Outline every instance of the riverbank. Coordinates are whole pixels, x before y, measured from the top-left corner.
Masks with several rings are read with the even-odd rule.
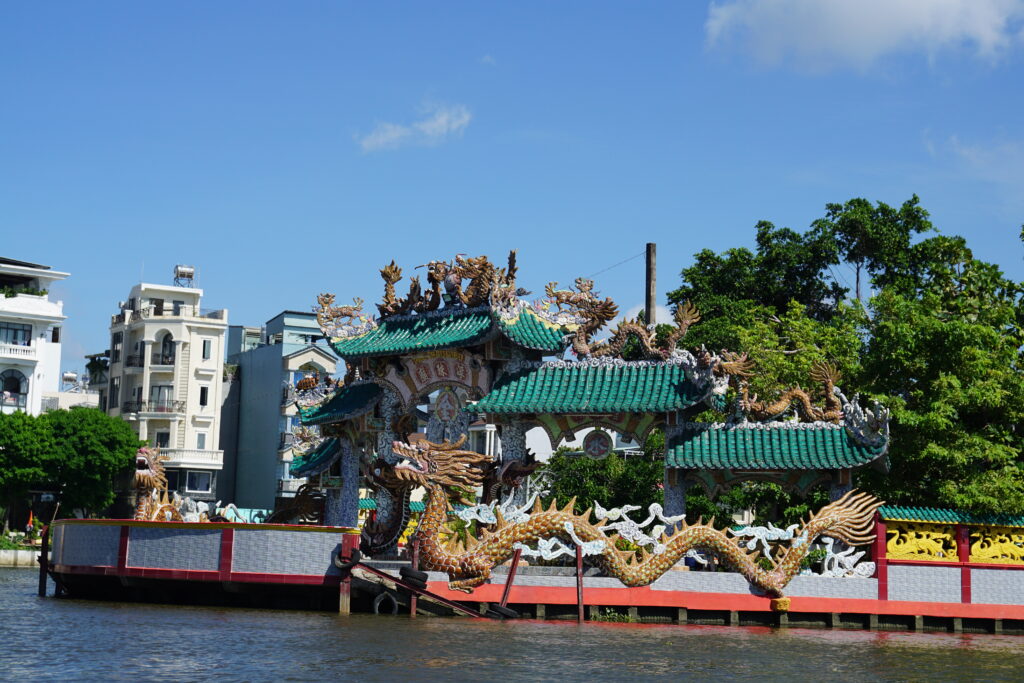
[[[22,550],[6,549],[0,551],[0,567],[21,568],[33,568],[38,569],[38,559],[40,552],[38,549],[26,549]]]

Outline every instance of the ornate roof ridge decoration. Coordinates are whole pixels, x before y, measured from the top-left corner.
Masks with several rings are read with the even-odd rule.
[[[728,366],[723,366],[723,370],[731,377],[735,378],[739,396],[736,407],[736,415],[739,420],[750,419],[757,421],[765,421],[784,415],[795,406],[798,415],[809,422],[820,421],[839,423],[843,418],[843,406],[836,394],[836,384],[841,378],[841,374],[835,366],[826,362],[818,362],[813,365],[810,372],[811,379],[823,385],[824,399],[824,407],[815,406],[810,394],[798,386],[784,391],[776,401],[768,403],[758,400],[757,394],[750,396],[748,379],[753,375],[753,362],[749,360],[746,353],[739,354],[723,352],[730,362]]]
[[[289,385],[293,391],[296,404],[301,411],[307,411],[325,403],[333,398],[344,385],[343,381],[336,381],[329,376],[322,376],[316,372],[305,376],[293,385]]]
[[[402,270],[393,260],[379,272],[386,285],[382,303],[377,305],[382,319],[397,315],[426,313],[438,310],[443,302],[445,308],[491,306],[500,307],[509,305],[516,300],[520,292],[516,286],[516,277],[518,270],[516,262],[516,250],[509,252],[507,268],[497,268],[486,255],[469,258],[463,254],[456,255],[453,261],[431,261],[418,267],[425,267],[428,287],[426,292],[422,292],[418,276],[411,278],[408,294],[400,299],[396,296],[395,285],[402,279]],[[468,284],[464,290],[461,283],[468,280]]]
[[[292,433],[295,440],[292,446],[293,458],[304,458],[318,449],[324,441],[323,437],[318,426],[299,425],[301,426]]]
[[[318,325],[325,336],[330,339],[336,339],[362,335],[377,327],[377,321],[371,316],[365,316],[362,312],[363,299],[357,297],[353,299],[353,306],[334,306],[335,295],[330,293],[321,293],[317,298],[317,306],[312,307],[317,319]]]
[[[661,360],[627,360],[617,357],[592,357],[576,359],[535,360],[517,359],[508,364],[507,369],[512,372],[535,368],[561,368],[568,369],[576,367],[615,367],[619,368],[638,367],[673,366],[677,365],[688,366],[695,366],[702,361],[689,352],[684,350],[667,359]]]
[[[858,394],[851,401],[837,388],[833,387],[834,394],[838,403],[842,406],[838,420],[816,420],[812,421],[786,420],[750,421],[741,413],[740,418],[718,423],[704,422],[685,422],[672,429],[676,431],[739,430],[833,430],[845,429],[854,442],[867,449],[880,450],[883,455],[889,448],[889,427],[890,411],[877,401],[873,402],[873,408],[863,408],[858,402]]]
[[[585,280],[591,287],[580,287],[581,278],[577,280],[577,286],[582,292],[569,299],[586,321],[573,337],[573,350],[580,358],[601,357],[620,357],[627,341],[631,338],[635,339],[649,360],[668,360],[679,353],[678,344],[686,335],[690,327],[701,319],[698,309],[687,300],[677,306],[673,317],[674,329],[659,342],[655,326],[646,324],[638,317],[632,320],[626,319],[619,322],[608,341],[592,343],[590,337],[616,316],[617,308],[609,298],[599,302],[595,293],[591,292],[592,282]]]
[[[842,422],[853,438],[859,443],[874,447],[884,443],[888,448],[890,428],[890,411],[877,400],[872,401],[872,408],[863,408],[859,402],[859,394],[854,394],[853,399],[849,400],[837,386],[833,390],[840,401],[842,406]]]
[[[517,297],[501,306],[493,306],[492,309],[502,322],[513,322],[524,313],[529,312],[545,322],[555,327],[567,327],[572,328],[577,327],[585,322],[584,318],[571,311],[550,310],[550,301],[546,299],[536,299],[531,304]]]
[[[762,422],[697,422],[687,421],[679,424],[677,429],[693,431],[720,430],[776,430],[780,429],[789,430],[837,430],[844,429],[844,425],[820,421],[814,422],[778,421]]]

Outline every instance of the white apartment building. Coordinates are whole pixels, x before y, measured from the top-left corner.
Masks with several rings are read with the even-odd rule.
[[[47,266],[0,257],[0,410],[5,413],[23,411],[36,416],[42,411],[43,394],[58,391],[60,382],[61,344],[61,324],[65,320],[62,301],[50,301],[48,290],[54,282],[67,278],[70,274],[52,270]]]
[[[220,416],[225,334],[227,326],[227,310],[206,311],[201,308],[203,291],[191,286],[191,268],[179,266],[175,270],[175,285],[139,284],[133,287],[127,300],[120,304],[120,312],[111,317],[108,378],[105,401],[108,414],[126,419],[134,425],[140,438],[159,448],[169,458],[164,464],[168,477],[168,489],[199,500],[213,500],[217,475],[223,466],[223,451],[219,449]]]

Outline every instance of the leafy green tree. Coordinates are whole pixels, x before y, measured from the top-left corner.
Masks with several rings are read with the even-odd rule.
[[[893,410],[889,475],[860,471],[861,483],[894,503],[947,506],[978,511],[1019,511],[1024,508],[1024,461],[1021,431],[1024,390],[1021,361],[1024,290],[993,265],[974,258],[962,237],[938,235],[912,243],[916,236],[934,230],[916,195],[898,209],[860,199],[826,206],[826,213],[804,236],[758,226],[757,252],[735,248],[720,255],[707,251],[697,254],[695,265],[682,271],[684,285],[670,295],[670,302],[695,301],[705,318],[687,337],[687,344],[747,351],[757,364],[758,376],[751,381],[752,390],[768,397],[787,387],[806,383],[810,365],[824,359],[843,371],[843,391],[877,397]],[[828,278],[827,264],[846,263],[856,272],[855,306],[842,300],[846,293]],[[716,507],[761,506],[768,488],[760,484],[736,488]],[[858,301],[866,277],[877,294],[869,302]],[[689,498],[690,511],[706,506],[698,492]],[[784,510],[796,510],[801,504],[784,501],[775,493]],[[832,242],[833,253],[822,244]]]
[[[579,508],[584,509],[593,505],[595,501],[606,507],[616,507],[628,504],[646,506],[654,502],[663,502],[663,464],[661,460],[644,457],[625,458],[613,452],[601,461],[578,455],[567,455],[565,449],[560,449],[542,468],[547,475],[550,488],[550,497],[563,504],[573,497],[577,498]]]
[[[116,480],[132,468],[137,448],[142,444],[128,423],[92,408],[76,407],[69,409],[47,412],[39,418],[50,432],[52,440],[52,456],[47,459],[46,480],[61,491],[62,505],[67,509],[80,508],[96,511],[104,509],[113,502]]]
[[[914,288],[887,286],[872,300],[869,344],[865,356],[865,389],[881,397],[893,411],[891,471],[886,477],[866,475],[872,486],[893,503],[938,505],[979,511],[1018,512],[1024,508],[1024,464],[1020,426],[1024,421],[1024,376],[1021,372],[1022,321],[1021,286],[1005,278],[997,266],[974,259],[963,238],[939,236],[919,244]]]
[[[866,199],[854,198],[843,204],[831,203],[826,205],[826,215],[813,223],[813,233],[821,239],[834,240],[844,261],[855,269],[855,299],[863,302],[862,283],[863,275],[869,275],[877,287],[895,284],[912,275],[918,262],[911,244],[914,235],[934,230],[927,211],[921,207],[919,198],[915,195],[897,209],[882,202],[873,205]]]
[[[40,419],[20,411],[9,414],[0,414],[0,499],[5,504],[4,517],[4,532],[9,531],[10,515],[12,508],[27,497],[29,489],[34,485],[45,479],[47,459],[52,451],[52,439],[49,431]]]
[[[720,307],[724,313],[736,308],[746,309],[751,304],[757,304],[779,313],[785,311],[793,300],[802,304],[813,318],[824,321],[830,318],[848,291],[826,275],[828,267],[839,263],[838,247],[832,234],[820,229],[803,234],[788,228],[777,228],[771,223],[762,220],[756,227],[756,253],[744,248],[728,249],[721,256],[710,250],[704,250],[695,255],[695,264],[682,271],[683,285],[669,294],[669,302],[674,305],[690,299],[703,312],[715,315]]]

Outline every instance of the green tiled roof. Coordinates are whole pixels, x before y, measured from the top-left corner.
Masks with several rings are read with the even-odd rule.
[[[1015,527],[1024,527],[1024,515],[1000,514],[977,514],[947,509],[921,507],[887,506],[880,507],[878,512],[883,520],[896,521],[931,522],[949,524],[974,524]]]
[[[691,424],[684,426],[668,439],[665,466],[689,469],[787,470],[796,469],[841,469],[862,466],[882,456],[886,449],[886,443],[876,447],[867,447],[856,442],[843,426],[824,423],[815,425],[780,423],[745,425]]]
[[[368,382],[343,387],[330,399],[323,404],[307,409],[300,409],[301,422],[305,425],[314,425],[351,419],[366,413],[373,408],[382,395],[382,389],[376,384]]]
[[[466,407],[470,412],[496,414],[531,413],[598,414],[633,412],[668,412],[688,407],[703,398],[703,391],[687,379],[682,365],[669,363],[623,363],[559,362],[534,365],[503,375],[483,399]]]
[[[518,345],[529,349],[553,352],[560,352],[567,347],[567,337],[573,332],[574,328],[558,326],[543,320],[529,308],[525,306],[515,318],[506,320],[496,313],[495,317],[502,332],[507,338]]]
[[[547,324],[528,308],[523,308],[520,314],[510,320],[505,320],[495,311],[484,308],[475,308],[436,313],[386,318],[380,321],[377,327],[366,333],[356,336],[332,339],[331,346],[340,357],[348,359],[376,356],[399,355],[410,352],[471,346],[485,341],[498,330],[514,343],[529,349],[558,353],[565,349],[571,329]]]
[[[376,510],[376,499],[372,498],[359,498],[359,510]],[[422,501],[409,501],[409,508],[411,512],[423,512],[425,509],[425,503]]]
[[[317,449],[306,455],[294,459],[290,466],[289,471],[293,477],[304,477],[317,474],[329,467],[340,454],[341,450],[338,440],[334,438],[328,438],[323,441]]]
[[[493,331],[492,319],[489,310],[471,309],[452,312],[447,315],[419,315],[385,318],[371,331],[362,335],[331,340],[331,346],[340,357],[353,358],[386,355],[397,355],[409,352],[468,346],[481,342]]]

